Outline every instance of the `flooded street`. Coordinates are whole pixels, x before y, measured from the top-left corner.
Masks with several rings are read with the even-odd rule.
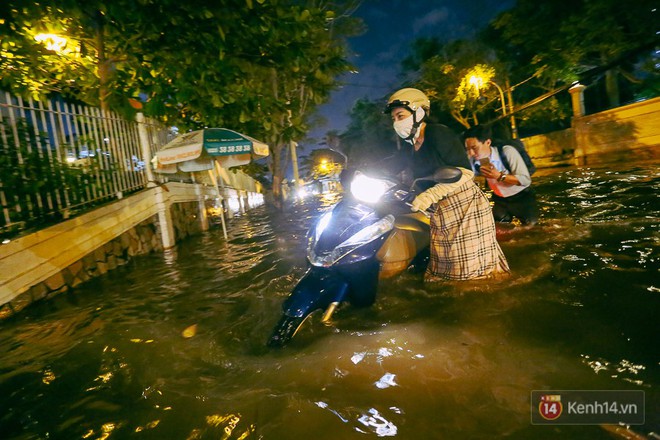
[[[306,328],[284,349],[268,349],[265,344],[280,315],[281,304],[306,268],[305,235],[308,228],[336,199],[315,198],[294,204],[284,213],[262,206],[229,221],[229,242],[225,242],[220,227],[180,243],[173,252],[137,257],[130,264],[0,323],[0,436],[4,439],[357,439],[387,437],[402,439],[616,439],[602,426],[537,426],[530,424],[530,394],[532,390],[644,390],[646,425],[630,427],[640,435],[660,434],[660,202],[660,169],[657,164],[620,165],[603,168],[564,168],[534,177],[542,215],[541,224],[532,230],[503,233],[500,241],[514,275],[507,280],[425,285],[420,274],[407,274],[382,282],[375,305],[365,309],[345,307],[334,313],[332,326],[316,325]]]

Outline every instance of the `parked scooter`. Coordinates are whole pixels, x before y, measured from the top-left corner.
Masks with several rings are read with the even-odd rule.
[[[412,188],[408,188],[392,179],[370,177],[359,171],[355,172],[344,198],[314,224],[308,234],[307,256],[309,267],[284,303],[282,316],[272,333],[267,345],[277,347],[287,344],[295,335],[307,319],[315,312],[322,312],[321,321],[327,323],[338,306],[344,301],[361,308],[374,304],[379,280],[397,275],[409,268],[425,269],[429,259],[430,223],[430,214],[426,212],[411,212],[410,203],[417,193],[438,182],[451,183],[460,179],[461,171],[450,166],[436,173],[433,180],[416,180]]]

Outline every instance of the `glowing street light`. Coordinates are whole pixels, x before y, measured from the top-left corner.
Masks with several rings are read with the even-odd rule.
[[[501,102],[503,115],[506,116],[507,112],[506,111],[506,105],[503,91],[499,85],[492,80],[488,80],[488,83],[494,85],[497,89],[500,95]],[[480,89],[484,82],[483,78],[473,75],[469,79],[469,83],[474,86],[477,90],[478,93]]]
[[[499,93],[502,108],[502,112],[504,117],[507,115],[506,104],[504,93],[501,87],[495,82],[489,79],[488,78],[487,83],[492,85],[496,87]],[[511,95],[509,95],[510,123],[513,137],[517,139],[517,130],[514,116],[513,115],[513,107]],[[471,75],[469,79],[469,83],[475,87],[478,93],[483,85],[485,80],[481,77],[476,75]]]
[[[66,47],[67,43],[67,39],[54,34],[39,33],[33,38],[38,42],[44,45],[49,50],[54,51],[58,53],[63,52]]]
[[[45,46],[49,50],[53,51],[61,55],[66,55],[74,52],[78,52],[78,47],[71,47],[67,38],[55,34],[43,33],[39,33],[34,36],[35,41]]]
[[[474,86],[478,93],[484,81],[482,77],[475,75],[471,75],[469,78],[469,83],[473,86]]]

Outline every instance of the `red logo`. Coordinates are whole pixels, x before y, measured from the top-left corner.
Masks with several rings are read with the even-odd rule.
[[[560,395],[542,395],[538,408],[540,416],[547,420],[554,420],[558,419],[561,415],[563,408]]]

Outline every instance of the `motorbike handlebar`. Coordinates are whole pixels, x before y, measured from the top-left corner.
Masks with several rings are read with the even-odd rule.
[[[424,211],[420,211],[416,209],[412,209],[414,213],[415,212],[419,212],[421,213],[428,218],[430,218],[432,214],[432,210],[431,212],[429,207],[428,209]],[[411,208],[413,208],[413,207],[412,203],[406,202],[404,202],[405,204]]]

